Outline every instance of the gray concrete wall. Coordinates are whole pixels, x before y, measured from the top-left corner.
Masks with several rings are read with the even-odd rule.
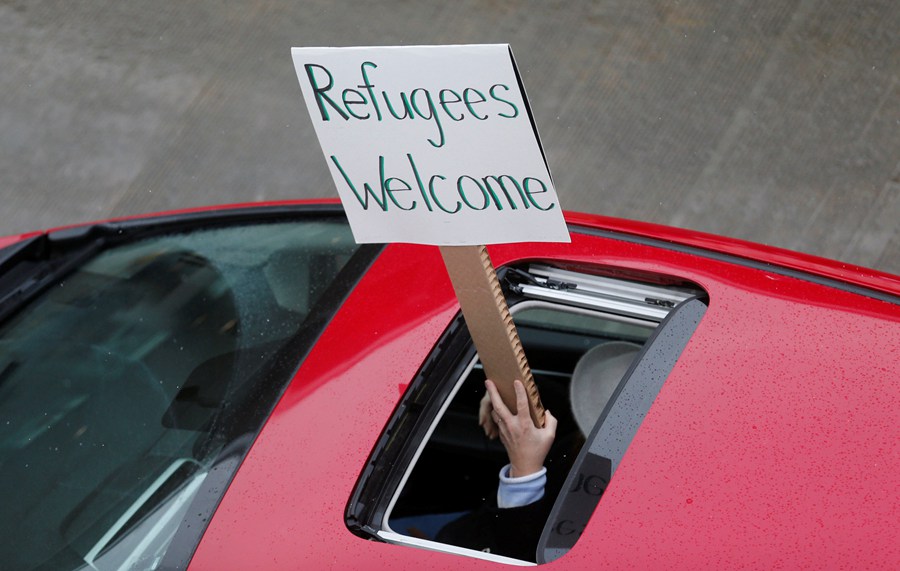
[[[499,0],[354,2],[343,0],[249,0],[153,2],[6,0],[0,6],[0,235],[107,217],[209,204],[336,195],[301,97],[289,52],[291,46],[507,42],[513,45],[564,207],[691,228],[803,251],[900,274],[900,4],[894,0],[831,2],[815,0],[516,2]]]

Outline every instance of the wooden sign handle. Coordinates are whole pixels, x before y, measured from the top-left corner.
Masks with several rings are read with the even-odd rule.
[[[516,411],[516,397],[513,383],[517,378],[523,382],[528,396],[530,416],[536,427],[544,427],[544,408],[494,268],[486,248],[482,246],[441,246],[440,250],[449,274],[464,317],[487,377],[495,383],[504,403],[515,415]]]

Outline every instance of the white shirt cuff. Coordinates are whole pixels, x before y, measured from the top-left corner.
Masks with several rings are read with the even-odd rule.
[[[546,468],[542,467],[539,471],[528,475],[514,478],[509,476],[510,465],[508,464],[500,470],[497,500],[498,508],[510,508],[524,506],[540,500],[543,496],[546,483]]]

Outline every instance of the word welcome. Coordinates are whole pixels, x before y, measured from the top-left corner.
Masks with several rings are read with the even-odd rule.
[[[421,205],[430,212],[438,210],[448,214],[456,214],[464,210],[478,211],[491,210],[502,211],[507,207],[512,210],[535,208],[541,211],[551,210],[557,205],[553,202],[542,206],[535,196],[547,193],[549,188],[542,180],[532,177],[526,177],[520,180],[508,174],[483,176],[459,175],[452,181],[442,174],[434,174],[427,178],[427,183],[418,168],[411,153],[406,153],[409,175],[405,179],[394,176],[386,176],[384,155],[378,157],[379,181],[376,188],[364,181],[361,192],[347,174],[335,155],[329,156],[365,212],[374,205],[386,212],[391,206],[404,211],[416,210]]]
[[[334,89],[334,77],[330,70],[320,64],[308,63],[304,66],[322,121],[330,121],[332,111],[346,121],[355,120],[366,121],[374,117],[378,122],[391,117],[396,120],[414,120],[418,118],[433,122],[437,130],[437,136],[427,139],[432,146],[440,149],[446,142],[442,117],[458,122],[470,117],[482,122],[493,116],[511,120],[519,115],[519,109],[514,103],[505,98],[511,87],[501,83],[497,83],[484,90],[473,87],[458,89],[443,88],[434,94],[427,88],[416,88],[407,93],[403,91],[390,96],[386,90],[380,90],[380,98],[384,103],[384,113],[373,81],[369,78],[368,70],[378,68],[377,64],[365,60],[360,66],[361,83],[354,88]]]

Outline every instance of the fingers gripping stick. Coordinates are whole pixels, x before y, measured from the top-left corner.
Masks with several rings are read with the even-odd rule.
[[[514,415],[503,402],[493,381],[486,379],[485,386],[491,405],[491,414],[497,434],[507,452],[510,462],[509,476],[515,478],[536,473],[542,469],[544,461],[554,441],[557,423],[550,411],[545,411],[545,427],[536,427],[529,413],[528,397],[523,384],[518,379],[514,383],[519,413]]]

